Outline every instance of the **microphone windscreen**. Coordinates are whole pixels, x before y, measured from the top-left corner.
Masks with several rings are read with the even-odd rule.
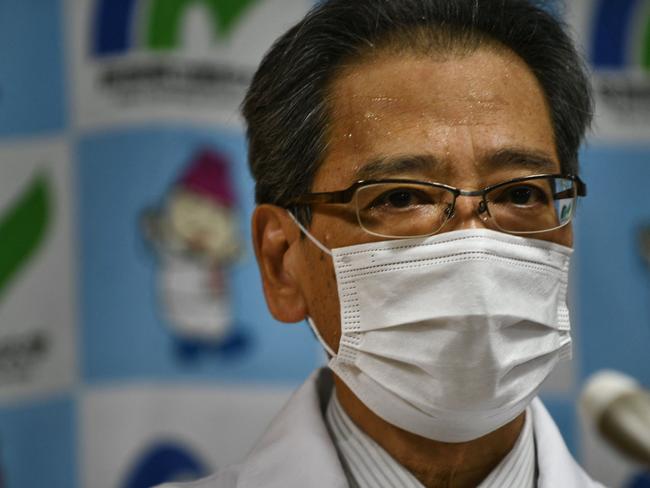
[[[583,390],[581,397],[581,408],[587,419],[591,422],[606,441],[627,457],[650,467],[650,393],[642,388],[634,379],[614,371],[603,371],[593,376]]]
[[[639,384],[633,378],[613,370],[602,370],[591,376],[582,390],[580,401],[583,412],[590,421],[597,424],[603,412],[616,398],[639,389]]]

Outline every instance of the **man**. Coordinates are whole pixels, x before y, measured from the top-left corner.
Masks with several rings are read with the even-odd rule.
[[[245,461],[191,487],[382,487],[386,486],[467,487],[597,487],[572,459],[548,413],[534,395],[556,363],[571,356],[566,289],[576,199],[587,191],[578,174],[577,150],[591,119],[592,107],[588,81],[572,43],[554,17],[522,0],[332,0],[323,2],[272,46],[255,76],[244,104],[258,207],[253,216],[253,238],[267,302],[272,315],[285,323],[307,320],[330,357],[329,369],[315,373],[288,403]]]

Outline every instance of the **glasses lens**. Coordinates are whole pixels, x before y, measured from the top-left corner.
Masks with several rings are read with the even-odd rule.
[[[448,190],[435,186],[413,183],[400,182],[372,184],[360,187],[355,194],[355,198],[359,223],[364,230],[373,234],[388,237],[407,237],[431,235],[439,230],[444,224],[448,218],[449,210],[453,205],[454,195]]]
[[[570,222],[573,216],[576,202],[576,188],[573,180],[567,178],[549,177],[541,177],[527,180],[503,184],[491,190],[486,197],[490,214],[496,226],[505,231],[516,233],[530,233],[546,231],[561,227]]]

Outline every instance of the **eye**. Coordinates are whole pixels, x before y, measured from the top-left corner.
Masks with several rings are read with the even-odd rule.
[[[494,202],[508,205],[523,206],[521,207],[528,206],[529,207],[535,205],[548,202],[548,198],[545,192],[541,188],[531,185],[519,185],[506,188],[499,194]]]
[[[530,202],[533,195],[533,191],[529,188],[523,187],[518,187],[520,188],[515,188],[511,190],[509,196],[512,203],[519,205],[524,205]]]
[[[410,205],[414,202],[415,198],[412,191],[403,189],[390,192],[386,195],[384,199],[386,203],[399,208],[403,208]]]
[[[403,209],[414,206],[429,203],[431,199],[423,192],[416,189],[408,188],[397,188],[387,191],[378,196],[371,204],[372,207],[382,207],[398,209]]]

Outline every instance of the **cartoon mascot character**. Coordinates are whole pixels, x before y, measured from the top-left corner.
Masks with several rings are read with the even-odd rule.
[[[233,331],[233,317],[227,269],[241,254],[241,240],[239,235],[235,193],[230,175],[228,161],[224,156],[206,148],[198,152],[179,179],[171,188],[161,208],[146,213],[143,220],[148,239],[153,243],[160,261],[159,290],[168,320],[181,349],[187,352],[205,346],[225,350],[236,348],[242,345],[241,331]]]

